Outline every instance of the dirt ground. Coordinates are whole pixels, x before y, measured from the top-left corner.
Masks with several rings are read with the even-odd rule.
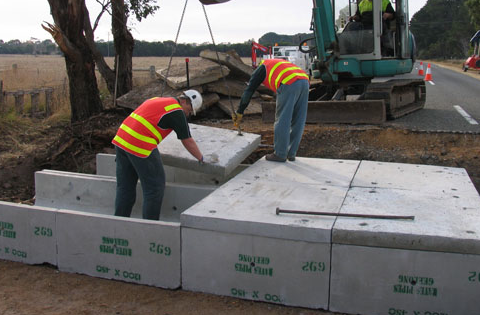
[[[33,266],[0,260],[0,314],[162,314],[166,315],[209,314],[334,314],[325,311],[281,306],[265,303],[248,301],[180,290],[169,290],[60,272],[50,265]],[[87,121],[71,125],[68,121],[36,119],[5,121],[0,124],[2,139],[0,143],[0,200],[30,204],[34,204],[34,172],[43,169],[51,169],[89,173],[95,173],[95,155],[100,152],[107,153],[114,152],[110,142],[120,123],[128,113],[120,109],[111,109]],[[449,166],[466,168],[478,191],[480,191],[480,137],[474,134],[424,132],[377,126],[307,125],[298,155],[306,157],[365,160]],[[272,151],[273,137],[271,124],[263,124],[259,116],[245,117],[242,131],[262,134],[262,145],[243,163],[253,163],[259,158]],[[213,108],[207,113],[200,114],[193,123],[223,128],[234,129],[229,118],[218,109]]]

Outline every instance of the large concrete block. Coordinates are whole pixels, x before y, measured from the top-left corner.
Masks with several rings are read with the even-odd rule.
[[[57,233],[55,225],[56,210],[41,207],[18,204],[0,201],[0,258],[30,264],[37,264],[48,263],[56,266],[56,241]]]
[[[116,177],[66,172],[47,170],[35,172],[36,205],[62,209],[82,211],[92,213],[114,215],[114,209],[116,189]],[[167,183],[165,190],[163,202],[161,206],[161,220],[175,221],[178,222],[180,213],[194,204],[212,192],[216,186],[200,185],[194,185]],[[131,217],[136,218],[142,218],[142,210],[143,198],[140,182],[137,186],[137,198],[133,208]]]
[[[307,159],[299,159],[293,163],[276,163],[263,160],[257,162],[186,211],[181,215],[182,233],[182,267],[184,287],[188,289],[255,300],[269,301],[282,304],[318,308],[328,308],[328,293],[331,232],[336,216],[310,216],[294,214],[276,214],[276,208],[310,211],[323,211],[335,214],[339,211],[346,195],[349,184],[355,173],[358,163],[352,162],[345,163]],[[267,276],[257,274],[254,267],[258,267],[258,272],[273,273]],[[254,264],[249,269],[249,258]]]
[[[332,244],[332,265],[330,299],[330,311],[353,314],[384,315],[388,314],[415,315],[479,315],[480,281],[480,255],[471,255],[381,248]]]
[[[403,220],[339,217],[334,224],[332,234],[332,268],[330,310],[355,314],[381,315],[388,314],[446,314],[451,315],[456,314],[469,315],[478,314],[478,300],[480,296],[480,280],[477,275],[480,262],[480,198],[464,169],[433,166],[369,162],[362,162],[340,212],[353,214],[414,216],[414,220]]]
[[[218,232],[187,228],[182,228],[182,285],[183,289],[236,297],[249,300],[269,302],[287,305],[327,309],[329,292],[330,244],[326,243],[316,243],[261,237],[245,234],[238,234]]]
[[[203,185],[210,185],[219,186],[235,176],[242,171],[246,169],[249,165],[241,164],[225,177],[213,174],[203,173],[177,167],[166,165],[164,167],[167,182],[176,183],[183,183]],[[97,154],[96,159],[96,171],[98,175],[112,176],[115,177],[116,175],[115,154]]]
[[[86,274],[91,276],[149,285],[166,288],[178,288],[181,284],[180,255],[180,225],[177,223],[116,217],[64,210],[59,210],[57,214],[58,268],[62,271]]]

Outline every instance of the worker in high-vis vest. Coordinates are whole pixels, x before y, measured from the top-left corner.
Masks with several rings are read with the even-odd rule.
[[[116,154],[116,175],[117,179],[115,209],[115,216],[130,217],[136,198],[136,189],[138,178],[141,182],[143,193],[143,200],[142,215],[143,219],[159,220],[161,207],[165,188],[165,172],[157,146],[174,130],[177,137],[190,154],[196,158],[202,164],[204,160],[203,156],[191,134],[188,126],[187,117],[191,114],[195,115],[202,105],[202,98],[200,92],[193,90],[188,90],[178,97],[155,97],[144,102],[125,119],[119,128],[112,142],[115,146]]]
[[[234,125],[238,127],[242,120],[244,112],[248,105],[254,92],[262,83],[268,88],[276,93],[276,108],[274,128],[274,152],[265,156],[266,160],[279,162],[294,161],[300,144],[304,129],[307,113],[309,90],[309,76],[301,68],[290,62],[280,59],[267,59],[261,61],[260,65],[252,74],[247,87],[243,93],[237,111],[231,115]]]
[[[363,29],[372,29],[373,25],[373,4],[372,0],[362,0],[359,4],[357,8],[356,14],[349,19],[352,21],[361,22],[363,26]],[[394,18],[395,12],[389,0],[382,0],[382,19],[385,21],[390,20]]]

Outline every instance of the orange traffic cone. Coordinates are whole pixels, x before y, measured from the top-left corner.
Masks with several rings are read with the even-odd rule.
[[[418,71],[418,75],[421,76],[425,75],[424,74],[424,69],[423,62],[420,62],[420,67]]]
[[[426,81],[432,81],[431,66],[429,62],[428,64],[426,74],[426,75],[424,79]]]

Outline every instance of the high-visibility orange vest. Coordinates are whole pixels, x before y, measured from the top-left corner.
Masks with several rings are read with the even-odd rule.
[[[266,67],[266,77],[263,83],[264,85],[273,91],[276,92],[280,84],[284,84],[289,85],[298,80],[308,80],[309,78],[307,74],[300,68],[294,64],[290,62],[286,61],[282,59],[266,59],[260,63]]]
[[[143,103],[124,120],[112,142],[115,145],[136,156],[144,158],[148,157],[161,141],[171,133],[172,129],[163,129],[157,126],[160,120],[165,114],[178,110],[182,110],[182,108],[175,98],[160,98],[156,97],[148,100]]]

